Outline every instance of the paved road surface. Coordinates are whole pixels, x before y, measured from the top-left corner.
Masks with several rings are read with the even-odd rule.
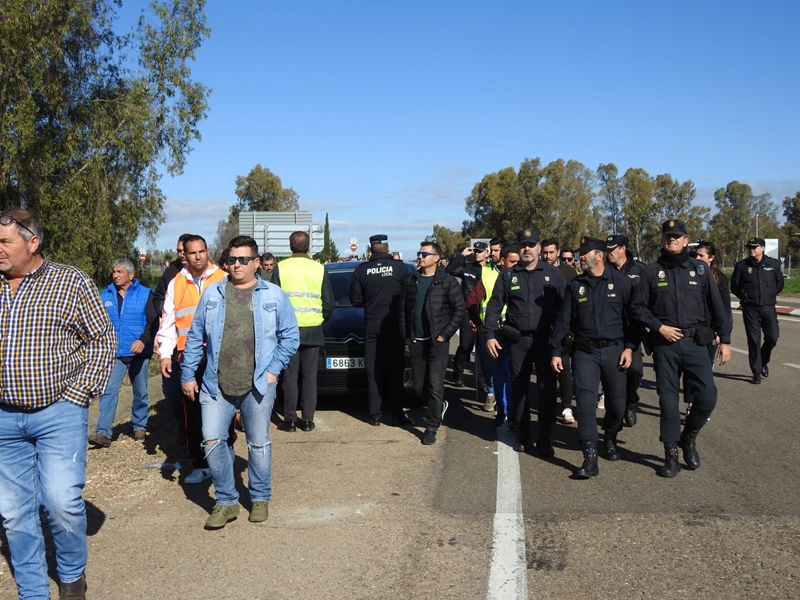
[[[622,462],[600,461],[600,477],[584,482],[571,479],[572,469],[581,462],[574,425],[556,427],[554,460],[510,453],[469,389],[447,391],[450,407],[439,442],[431,448],[420,445],[422,408],[414,406],[415,430],[367,426],[364,399],[326,400],[317,414],[317,430],[290,434],[273,430],[274,470],[270,521],[259,526],[247,523],[246,512],[220,532],[206,532],[201,527],[213,503],[210,485],[184,486],[172,477],[138,467],[175,450],[167,440],[149,440],[123,484],[87,488],[91,519],[89,597],[196,598],[513,598],[515,589],[527,589],[527,598],[797,598],[800,590],[800,473],[797,402],[800,385],[800,319],[782,319],[780,340],[771,365],[771,376],[759,386],[750,385],[741,316],[736,316],[733,359],[718,371],[719,405],[697,442],[703,465],[697,472],[684,471],[669,481],[654,474],[662,459],[652,370],[647,366],[638,425],[621,433]],[[497,535],[496,524],[510,522],[496,517],[499,458],[519,466],[519,537]],[[494,538],[498,539],[494,568],[514,574],[514,547],[523,548],[520,583],[491,577]],[[6,562],[0,562],[0,598],[16,598]],[[90,453],[90,461],[114,461],[114,447]],[[246,478],[245,444],[237,442],[237,470]],[[510,477],[501,478],[502,498],[508,492]],[[150,390],[157,399],[158,382],[153,379]]]

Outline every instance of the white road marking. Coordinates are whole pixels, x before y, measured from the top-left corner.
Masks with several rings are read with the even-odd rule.
[[[797,369],[800,369],[800,365],[792,363],[781,363],[785,366]]]
[[[513,449],[516,439],[515,434],[508,432],[505,427],[499,427],[498,432],[497,451],[498,457],[496,507],[494,521],[493,544],[487,598],[491,600],[515,600],[527,598],[527,575],[525,545],[525,533],[522,510],[522,498],[518,455]]]

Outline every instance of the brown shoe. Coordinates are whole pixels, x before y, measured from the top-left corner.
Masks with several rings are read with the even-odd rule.
[[[60,584],[59,595],[59,600],[85,600],[87,587],[85,573],[77,580],[66,584]]]
[[[133,433],[133,440],[141,442],[145,441],[146,437],[146,431],[144,430],[135,430]]]
[[[95,433],[88,437],[88,442],[93,445],[96,446],[107,448],[111,445],[112,439],[104,435],[99,433]]]

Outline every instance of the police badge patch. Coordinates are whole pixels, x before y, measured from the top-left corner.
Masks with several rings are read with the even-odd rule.
[[[518,283],[518,279],[517,276],[513,276],[511,280],[512,285],[513,284],[517,284]]]
[[[660,269],[657,275],[660,282],[661,281],[665,281],[666,279],[666,275],[665,271],[661,270]]]
[[[612,290],[614,289],[614,285],[613,283],[609,283],[608,286],[608,290]]]
[[[696,276],[696,272],[694,271],[689,271],[689,273],[690,277],[694,277]]]
[[[549,282],[550,281],[550,277],[548,276],[544,276],[544,280]]]

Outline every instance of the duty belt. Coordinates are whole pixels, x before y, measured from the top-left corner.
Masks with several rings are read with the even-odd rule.
[[[590,348],[599,349],[612,346],[622,342],[623,338],[613,339],[590,339],[577,336],[576,335],[575,340],[576,345],[586,346]]]
[[[692,337],[696,334],[697,330],[697,328],[684,328],[680,330],[684,337]]]

